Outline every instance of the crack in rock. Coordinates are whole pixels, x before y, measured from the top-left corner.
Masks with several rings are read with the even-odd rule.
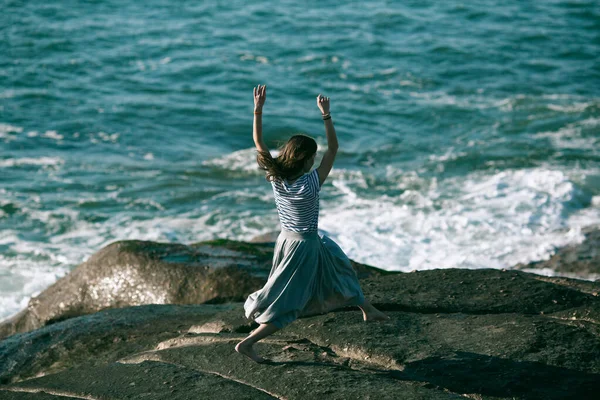
[[[195,335],[189,333],[185,335],[163,341],[156,345],[154,350],[158,351],[171,348],[199,345],[208,345],[217,342],[223,342],[240,341],[247,337],[234,334],[230,336],[225,336],[222,334],[203,333]],[[261,340],[262,343],[286,343],[294,340],[294,338],[286,337],[273,337],[267,338]]]
[[[398,364],[395,360],[390,357],[380,356],[374,356],[369,354],[357,347],[349,346],[344,346],[330,345],[324,346],[305,338],[294,341],[289,341],[292,343],[303,344],[309,346],[313,346],[319,349],[319,353],[336,358],[348,358],[360,364],[363,364],[367,366],[376,366],[382,368],[386,371],[394,370],[395,371],[404,371],[404,365]],[[342,362],[343,365],[355,370],[349,364],[348,360]]]
[[[140,364],[146,361],[154,361],[172,365],[188,369],[192,369],[203,373],[215,375],[220,377],[258,390],[274,398],[281,400],[287,400],[287,398],[269,391],[265,389],[255,386],[248,382],[237,379],[230,376],[213,371],[202,369],[195,366],[192,367],[162,359],[155,351],[147,351],[149,352],[140,353],[128,358],[116,361],[122,364]],[[94,400],[98,399],[90,399]]]
[[[97,398],[92,396],[82,396],[71,393],[65,391],[61,391],[53,389],[49,389],[41,387],[42,388],[25,388],[14,387],[10,388],[0,388],[0,390],[5,391],[17,392],[38,393],[45,393],[56,396],[80,399],[93,400],[101,400]]]

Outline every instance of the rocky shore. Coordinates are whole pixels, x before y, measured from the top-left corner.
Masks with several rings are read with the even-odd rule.
[[[346,308],[301,318],[255,345],[257,352],[273,362],[259,365],[234,351],[234,345],[258,325],[244,318],[243,302],[249,293],[262,287],[269,273],[273,247],[272,242],[252,243],[218,240],[187,245],[130,240],[116,242],[102,249],[31,301],[26,309],[0,324],[0,399],[53,399],[66,398],[105,399],[190,399],[194,398],[265,399],[594,399],[600,392],[600,281],[544,276],[523,271],[539,267],[540,263],[506,269],[439,269],[406,273],[390,272],[354,262],[366,298],[392,318],[386,322],[365,323],[358,308]],[[588,228],[584,243],[559,250],[542,267],[565,272],[592,273],[600,272],[599,231]]]

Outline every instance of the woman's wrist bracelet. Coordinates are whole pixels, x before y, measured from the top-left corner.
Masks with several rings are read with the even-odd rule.
[[[262,111],[258,112],[254,111],[254,114],[262,114]]]
[[[331,116],[329,112],[327,113],[322,115],[323,120],[326,120],[331,119]]]

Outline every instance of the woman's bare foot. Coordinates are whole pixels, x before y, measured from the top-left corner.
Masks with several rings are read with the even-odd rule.
[[[253,344],[249,344],[242,341],[243,342],[239,342],[235,347],[235,350],[239,353],[244,355],[248,357],[252,360],[258,363],[261,363],[267,361],[267,360],[263,358],[256,353],[253,348]]]
[[[359,306],[359,307],[363,313],[363,319],[365,322],[390,320],[390,317],[375,308],[369,301],[365,299],[363,304]]]
[[[391,318],[379,310],[374,310],[376,311],[370,311],[368,315],[363,312],[363,318],[365,322],[390,320],[389,319]]]

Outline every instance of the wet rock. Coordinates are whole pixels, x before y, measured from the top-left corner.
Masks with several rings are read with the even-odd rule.
[[[148,304],[217,304],[227,302],[244,301],[248,294],[263,287],[272,266],[273,245],[266,243],[249,243],[221,239],[188,245],[133,240],[115,242],[103,248],[29,302],[28,307],[0,324],[0,339],[16,333],[25,332],[66,319],[107,309]],[[382,274],[387,272],[363,264],[353,263],[360,277]]]
[[[194,368],[190,368],[173,364],[153,361],[145,361],[138,364],[111,363],[90,367],[81,367],[58,373],[29,380],[9,386],[11,392],[39,391],[68,397],[102,399],[116,399],[139,398],[160,400],[168,398],[172,399],[213,398],[217,392],[220,398],[229,399],[276,399],[271,395],[253,387],[215,374],[202,372]],[[4,395],[7,391],[0,391],[0,396]],[[96,377],[95,381],[89,378]]]
[[[218,303],[229,301],[241,301],[245,293],[260,288],[268,275],[272,254],[272,248],[261,244],[240,244],[240,250],[227,241],[206,242],[188,246],[179,244],[158,243],[146,241],[119,241],[106,246],[29,302],[28,307],[0,325],[0,338],[19,332],[23,332],[66,319],[107,309],[147,304],[185,304]]]
[[[600,281],[600,226],[590,226],[581,230],[585,237],[582,243],[566,246],[556,249],[556,252],[547,260],[533,262],[526,264],[517,264],[514,268],[530,271],[538,269],[550,269],[559,275],[568,276],[587,276],[593,280]]]
[[[147,305],[106,310],[96,313],[66,320],[29,332],[13,335],[0,342],[0,383],[6,383],[33,377],[40,373],[50,374],[85,363],[97,365],[115,361],[125,355],[153,349],[158,342],[187,333],[189,327],[213,321],[221,314],[227,316],[232,309],[238,309],[237,303],[212,305]]]
[[[376,276],[362,280],[361,284],[366,287],[373,297],[372,301],[378,304],[384,310],[410,311],[424,313],[451,313],[460,312],[472,314],[505,313],[536,314],[543,312],[548,313],[580,306],[596,300],[593,295],[564,285],[558,285],[543,279],[539,279],[538,275],[512,270],[482,269],[471,270],[465,269],[436,269],[389,276]],[[600,284],[594,284],[597,289]]]
[[[0,343],[0,365],[8,366],[0,376],[0,392],[28,388],[47,389],[97,398],[111,398],[111,388],[123,388],[132,397],[150,396],[155,384],[174,381],[174,371],[194,379],[178,381],[176,394],[205,390],[196,385],[219,385],[218,381],[200,379],[208,374],[245,385],[247,397],[257,392],[277,398],[296,399],[398,398],[409,399],[436,399],[591,398],[600,388],[600,298],[575,288],[540,280],[537,275],[516,271],[450,269],[371,277],[362,281],[367,298],[392,318],[383,322],[365,322],[358,308],[338,309],[325,314],[301,318],[254,345],[257,352],[271,361],[265,364],[257,364],[235,351],[233,347],[258,325],[243,318],[243,303],[188,305],[148,305],[108,310],[67,320],[26,333],[13,335]],[[154,366],[152,381],[121,379],[115,363],[131,365],[130,376],[141,377],[141,371]],[[242,398],[233,384],[220,398]],[[95,386],[81,384],[96,381]]]

